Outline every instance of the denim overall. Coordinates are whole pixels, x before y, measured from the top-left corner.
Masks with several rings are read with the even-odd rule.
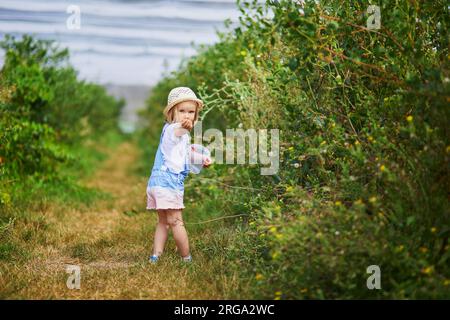
[[[176,173],[172,171],[165,165],[165,161],[164,156],[161,150],[161,146],[162,140],[165,130],[169,124],[167,122],[163,128],[160,138],[160,142],[157,151],[154,164],[152,170],[151,175],[148,182],[148,187],[162,187],[179,191],[184,192],[184,181],[186,177],[189,173],[189,166],[187,160],[187,158],[185,159],[184,168],[180,173]]]

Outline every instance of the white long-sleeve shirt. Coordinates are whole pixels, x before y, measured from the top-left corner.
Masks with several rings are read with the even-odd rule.
[[[179,173],[184,170],[184,165],[189,162],[190,150],[190,143],[191,137],[188,132],[180,136],[175,135],[175,128],[181,128],[181,123],[173,123],[167,125],[161,143],[161,151],[163,154],[165,160],[165,164],[172,172]]]

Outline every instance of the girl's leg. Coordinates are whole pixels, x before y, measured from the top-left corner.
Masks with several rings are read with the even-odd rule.
[[[167,215],[166,210],[158,210],[158,224],[157,224],[155,233],[154,238],[154,242],[153,255],[157,256],[161,255],[164,249],[165,244],[168,237],[169,225],[167,219]]]
[[[189,245],[187,232],[184,226],[184,223],[182,217],[182,210],[169,210],[165,211],[167,212],[166,218],[167,216],[167,221],[171,228],[173,233],[173,236],[180,254],[183,258],[189,256]]]

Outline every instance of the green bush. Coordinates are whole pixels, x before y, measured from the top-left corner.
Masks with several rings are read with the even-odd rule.
[[[124,104],[123,100],[117,101],[106,93],[106,89],[98,85],[78,80],[77,73],[68,63],[69,54],[66,49],[61,50],[51,41],[38,40],[26,34],[20,39],[6,35],[0,45],[5,51],[5,61],[0,73],[0,229],[4,224],[10,228],[14,227],[7,222],[13,219],[25,223],[18,228],[27,229],[29,222],[26,217],[27,213],[46,206],[49,201],[69,203],[73,205],[90,203],[105,194],[79,185],[79,180],[91,171],[103,156],[86,142],[108,143],[122,139],[118,127],[118,117]],[[0,250],[0,258],[11,260],[19,255],[27,257],[26,252],[22,252],[18,235],[20,230],[16,230],[15,237],[4,238]],[[38,235],[24,231],[24,240]]]
[[[21,174],[31,174],[35,172],[47,173],[53,171],[57,163],[73,159],[68,147],[80,142],[89,135],[94,138],[112,130],[117,130],[117,120],[124,101],[117,101],[108,95],[103,87],[77,80],[76,72],[68,63],[69,52],[65,49],[61,51],[52,41],[36,40],[25,34],[21,40],[17,40],[7,34],[0,45],[6,51],[5,62],[0,74],[1,97],[0,102],[0,117],[1,137],[0,156],[5,167],[10,175]]]
[[[449,161],[448,103],[449,93],[448,10],[444,1],[415,4],[405,1],[380,3],[381,29],[372,31],[366,28],[368,2],[327,0],[319,3],[308,1],[302,9],[296,1],[268,1],[266,5],[238,1],[243,13],[239,27],[221,36],[221,42],[204,49],[157,85],[143,115],[156,125],[170,88],[181,85],[195,88],[206,104],[204,130],[210,127],[277,128],[281,130],[280,169],[275,176],[261,176],[258,168],[250,166],[227,170],[226,165],[214,165],[207,175],[217,181],[254,189],[241,189],[238,199],[225,187],[214,195],[214,200],[201,194],[209,194],[208,185],[195,185],[194,202],[217,202],[209,215],[216,215],[224,203],[228,214],[245,213],[249,215],[230,250],[226,251],[244,277],[254,278],[254,296],[260,298],[292,299],[311,298],[447,298],[450,286],[449,253],[450,213],[448,201]],[[380,265],[382,290],[369,290],[366,286],[369,265]],[[156,142],[161,127],[154,125],[142,135]],[[197,205],[192,214],[205,215],[204,205]],[[264,14],[267,9],[273,10],[273,19],[266,18]]]

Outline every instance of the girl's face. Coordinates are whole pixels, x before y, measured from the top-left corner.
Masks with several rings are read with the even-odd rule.
[[[175,122],[180,122],[184,120],[184,119],[188,119],[194,122],[197,105],[195,102],[191,101],[186,101],[179,103],[175,108]]]

